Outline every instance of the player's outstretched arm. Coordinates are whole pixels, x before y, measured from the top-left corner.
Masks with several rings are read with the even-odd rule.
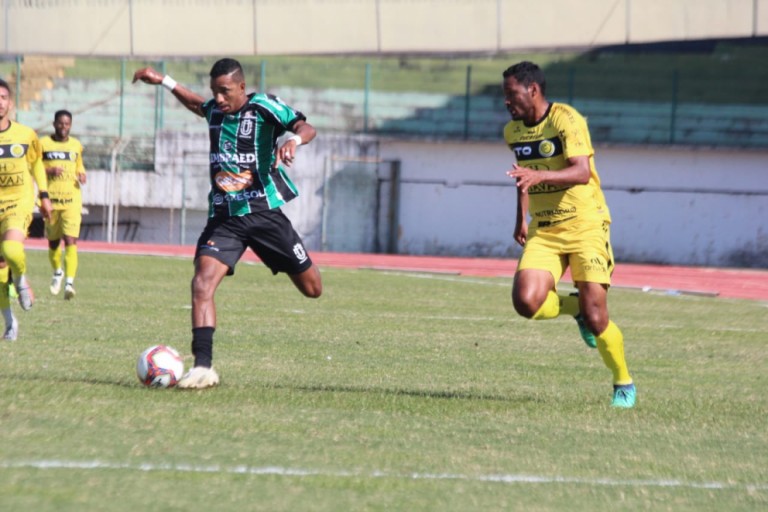
[[[299,145],[306,144],[313,140],[316,135],[316,131],[314,127],[305,121],[299,121],[294,124],[293,129],[294,135],[286,140],[277,150],[275,165],[276,166],[281,162],[289,166],[293,163],[296,153],[296,149]]]
[[[168,75],[163,75],[151,67],[146,67],[136,71],[133,78],[133,83],[140,81],[153,85],[162,85],[170,90],[177,99],[188,109],[194,113],[202,117],[204,114],[201,107],[205,100],[203,97],[179,84]]]

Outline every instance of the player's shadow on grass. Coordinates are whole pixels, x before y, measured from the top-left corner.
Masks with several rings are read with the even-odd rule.
[[[278,390],[289,390],[316,393],[346,393],[387,395],[448,400],[464,400],[471,401],[478,400],[520,403],[543,402],[542,398],[533,395],[521,396],[497,395],[468,391],[411,390],[407,389],[322,385],[308,385],[300,386],[284,384],[273,384],[262,387]],[[148,389],[136,382],[130,381],[119,381],[96,378],[82,378],[70,376],[55,376],[42,377],[38,375],[18,374],[5,374],[0,376],[0,380],[17,381],[45,381],[57,383],[63,382],[96,385],[102,385],[133,389]]]
[[[86,378],[70,376],[46,376],[18,374],[4,374],[0,376],[0,380],[15,381],[32,381],[39,382],[44,381],[56,383],[60,383],[64,382],[97,385],[105,385],[126,388],[137,388],[141,383],[130,381],[119,381],[97,378]]]
[[[478,400],[523,403],[536,402],[542,402],[541,398],[533,395],[521,396],[486,394],[480,392],[466,391],[415,390],[405,389],[344,386],[322,385],[301,386],[277,384],[268,386],[270,389],[295,390],[307,392],[357,393],[362,394],[375,394],[450,400]]]

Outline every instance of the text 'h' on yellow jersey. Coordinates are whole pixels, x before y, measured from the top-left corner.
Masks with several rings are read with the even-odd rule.
[[[39,190],[47,192],[47,182],[41,159],[41,148],[39,140],[35,131],[28,127],[11,121],[9,128],[0,132],[0,201],[12,201],[27,200],[34,203],[35,189],[34,185],[36,181]]]

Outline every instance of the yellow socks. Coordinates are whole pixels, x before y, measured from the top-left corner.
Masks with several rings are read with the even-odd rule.
[[[565,314],[572,316],[579,314],[579,304],[577,296],[565,295],[559,295],[552,291],[549,291],[545,300],[541,307],[538,309],[531,319],[540,320],[552,319]]]
[[[62,268],[61,248],[60,246],[55,249],[50,249],[49,247],[48,253],[49,261],[53,270],[56,271]]]
[[[65,269],[65,275],[69,283],[73,281],[78,269],[78,255],[77,246],[73,244],[74,245],[65,245],[63,252],[63,266],[62,265],[62,252],[61,247],[54,249],[49,248],[48,253],[50,263],[54,272],[60,271],[63,268]]]
[[[614,384],[619,385],[631,384],[633,382],[628,370],[625,359],[623,339],[623,334],[612,320],[609,324],[605,331],[596,337],[598,350],[606,366],[612,371],[613,375]]]
[[[580,311],[579,298],[575,295],[557,295],[560,300],[560,314],[572,316],[576,316]]]
[[[65,267],[65,275],[68,281],[73,280],[76,274],[78,266],[78,254],[76,245],[67,245],[65,249],[64,259]],[[60,266],[55,268],[61,268]]]
[[[543,320],[555,318],[560,315],[560,300],[556,293],[549,291],[545,300],[541,307],[536,311],[532,317],[535,320]]]
[[[23,243],[15,240],[6,240],[1,243],[2,249],[2,253],[12,272],[15,280],[18,279],[26,273],[26,260]]]
[[[0,268],[0,310],[10,309],[10,300],[8,288],[9,274],[9,269],[7,266]]]
[[[619,385],[632,384],[632,379],[629,373],[625,359],[623,339],[623,334],[613,321],[609,321],[608,326],[599,336],[595,336],[597,347],[605,365],[612,371],[614,384]],[[532,318],[536,320],[552,319],[562,315],[576,316],[579,312],[579,306],[578,297],[569,295],[560,296],[554,292],[550,291],[541,307],[536,312]]]

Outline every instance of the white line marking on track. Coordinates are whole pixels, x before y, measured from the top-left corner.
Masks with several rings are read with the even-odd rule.
[[[596,486],[655,487],[723,490],[768,491],[768,483],[746,484],[719,482],[688,482],[675,479],[661,479],[657,480],[590,478],[512,474],[469,475],[448,473],[394,473],[382,471],[355,471],[288,468],[277,466],[266,466],[256,467],[243,465],[233,466],[181,464],[149,464],[113,463],[95,460],[87,461],[44,460],[24,460],[20,461],[0,461],[0,469],[28,469],[55,470],[62,469],[85,470],[119,470],[157,472],[219,473],[225,474],[266,475],[297,477],[384,478],[418,480],[458,480],[472,482],[484,482],[510,484],[566,484]]]

